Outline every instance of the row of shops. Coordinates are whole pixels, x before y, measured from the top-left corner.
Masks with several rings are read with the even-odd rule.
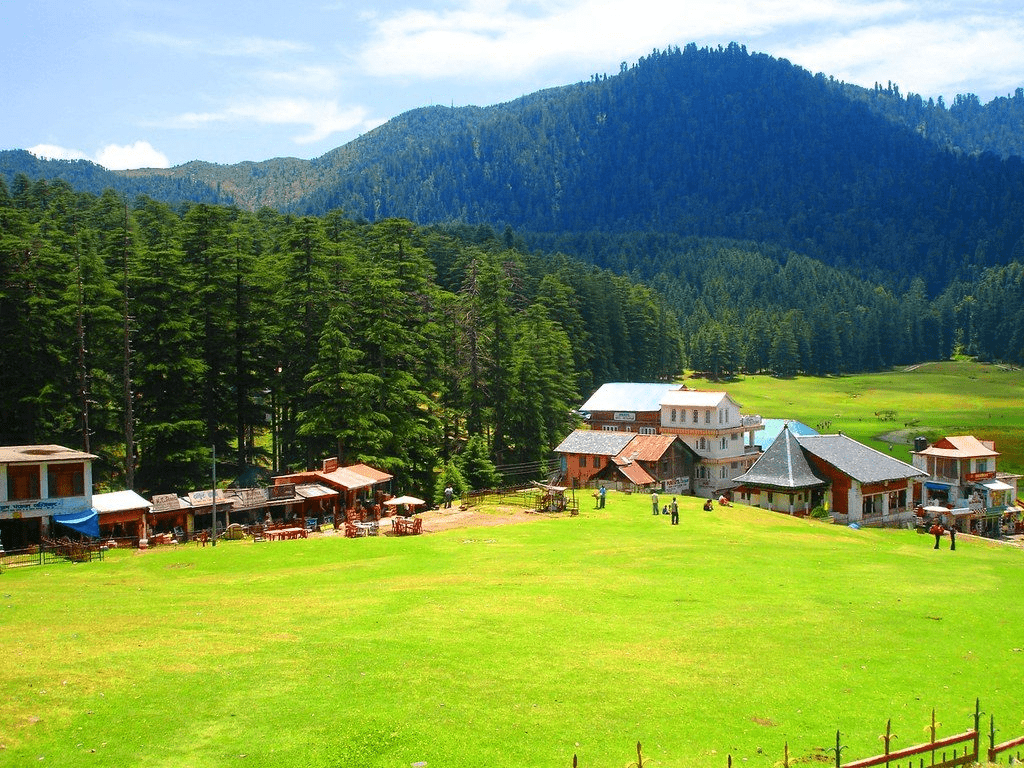
[[[259,525],[315,521],[318,525],[359,508],[372,515],[391,497],[392,475],[363,464],[341,466],[336,458],[326,459],[319,469],[275,477],[271,486],[251,488],[223,488],[155,495],[148,500],[132,490],[92,494],[92,455],[53,445],[0,447],[0,550],[19,550],[40,544],[44,540],[75,534],[116,541],[119,546],[133,546],[157,536],[170,536],[184,542],[201,532],[225,531],[230,524]]]

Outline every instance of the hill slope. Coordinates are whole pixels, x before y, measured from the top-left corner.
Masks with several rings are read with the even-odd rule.
[[[283,159],[227,166],[196,162],[168,170],[133,171],[88,181],[135,189],[160,199],[204,195],[253,209],[265,206],[310,215],[337,209],[369,221],[395,215],[419,222],[485,223],[540,234],[654,232],[749,239],[791,249],[878,281],[923,276],[933,296],[957,278],[974,279],[978,270],[1024,256],[1024,165],[1016,154],[1024,144],[1024,92],[982,108],[975,98],[959,98],[950,110],[912,95],[904,99],[896,88],[861,90],[734,44],[726,48],[657,51],[613,77],[547,90],[495,107],[416,109],[313,161]]]

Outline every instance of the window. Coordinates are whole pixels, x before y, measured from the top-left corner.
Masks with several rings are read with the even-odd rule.
[[[693,410],[692,415],[692,419],[694,424],[698,423],[699,418],[699,414],[698,410]]]
[[[8,499],[15,500],[36,499],[40,498],[40,469],[38,465],[23,466],[9,465],[7,474],[8,486]]]
[[[699,447],[702,451],[707,449],[706,439],[702,436],[699,441]]]
[[[720,446],[722,450],[726,450],[728,447],[728,440],[726,437],[722,437],[720,442]]]
[[[865,516],[881,513],[883,508],[882,499],[882,495],[877,495],[865,496],[862,501],[862,514]]]
[[[580,455],[579,458],[579,466],[582,468],[586,468],[587,464],[587,457],[584,455]]]
[[[986,459],[980,459],[976,461],[976,472],[986,472],[988,471],[987,467],[988,463]]]
[[[720,479],[727,479],[728,477],[728,469],[727,467],[723,465],[720,469]]]
[[[596,468],[600,468],[601,466],[601,457],[596,455],[593,458],[593,467]]]
[[[614,425],[603,425],[602,428],[603,431],[618,431],[618,427]]]
[[[711,411],[706,409],[705,414],[705,421],[706,425],[711,423]]]
[[[677,411],[676,409],[672,409],[670,419],[673,424],[677,421]]]
[[[731,440],[736,441],[739,437],[738,433],[732,433],[731,436]]]
[[[48,466],[48,497],[53,498],[79,496],[84,495],[84,465],[80,463],[73,464],[54,464]]]
[[[639,434],[643,434],[648,435],[657,434],[656,428],[652,427],[639,427]]]

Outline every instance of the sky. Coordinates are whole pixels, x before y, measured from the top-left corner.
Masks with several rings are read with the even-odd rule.
[[[247,0],[0,0],[0,149],[26,149],[41,157],[89,159],[111,169],[173,166],[196,159],[225,164],[282,157],[315,158],[406,111],[427,105],[492,106],[541,89],[589,80],[594,73],[612,75],[658,48],[736,44],[866,88],[895,82],[902,92],[952,101],[957,94],[974,93],[984,103],[1024,87],[1024,5],[1018,0],[379,0]]]

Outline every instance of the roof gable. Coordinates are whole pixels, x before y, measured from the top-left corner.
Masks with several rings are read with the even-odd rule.
[[[731,405],[738,409],[742,406],[725,391],[708,391],[685,389],[677,389],[665,393],[661,403],[662,406],[675,407],[717,408],[726,405]]]
[[[1000,455],[990,444],[977,439],[973,436],[948,436],[939,440],[924,450],[916,453],[919,455],[947,457],[948,458],[976,458],[995,457]]]
[[[828,482],[818,475],[811,466],[794,434],[786,425],[768,448],[754,463],[746,473],[735,478],[736,482],[751,485],[793,489],[814,487],[824,485]]]

